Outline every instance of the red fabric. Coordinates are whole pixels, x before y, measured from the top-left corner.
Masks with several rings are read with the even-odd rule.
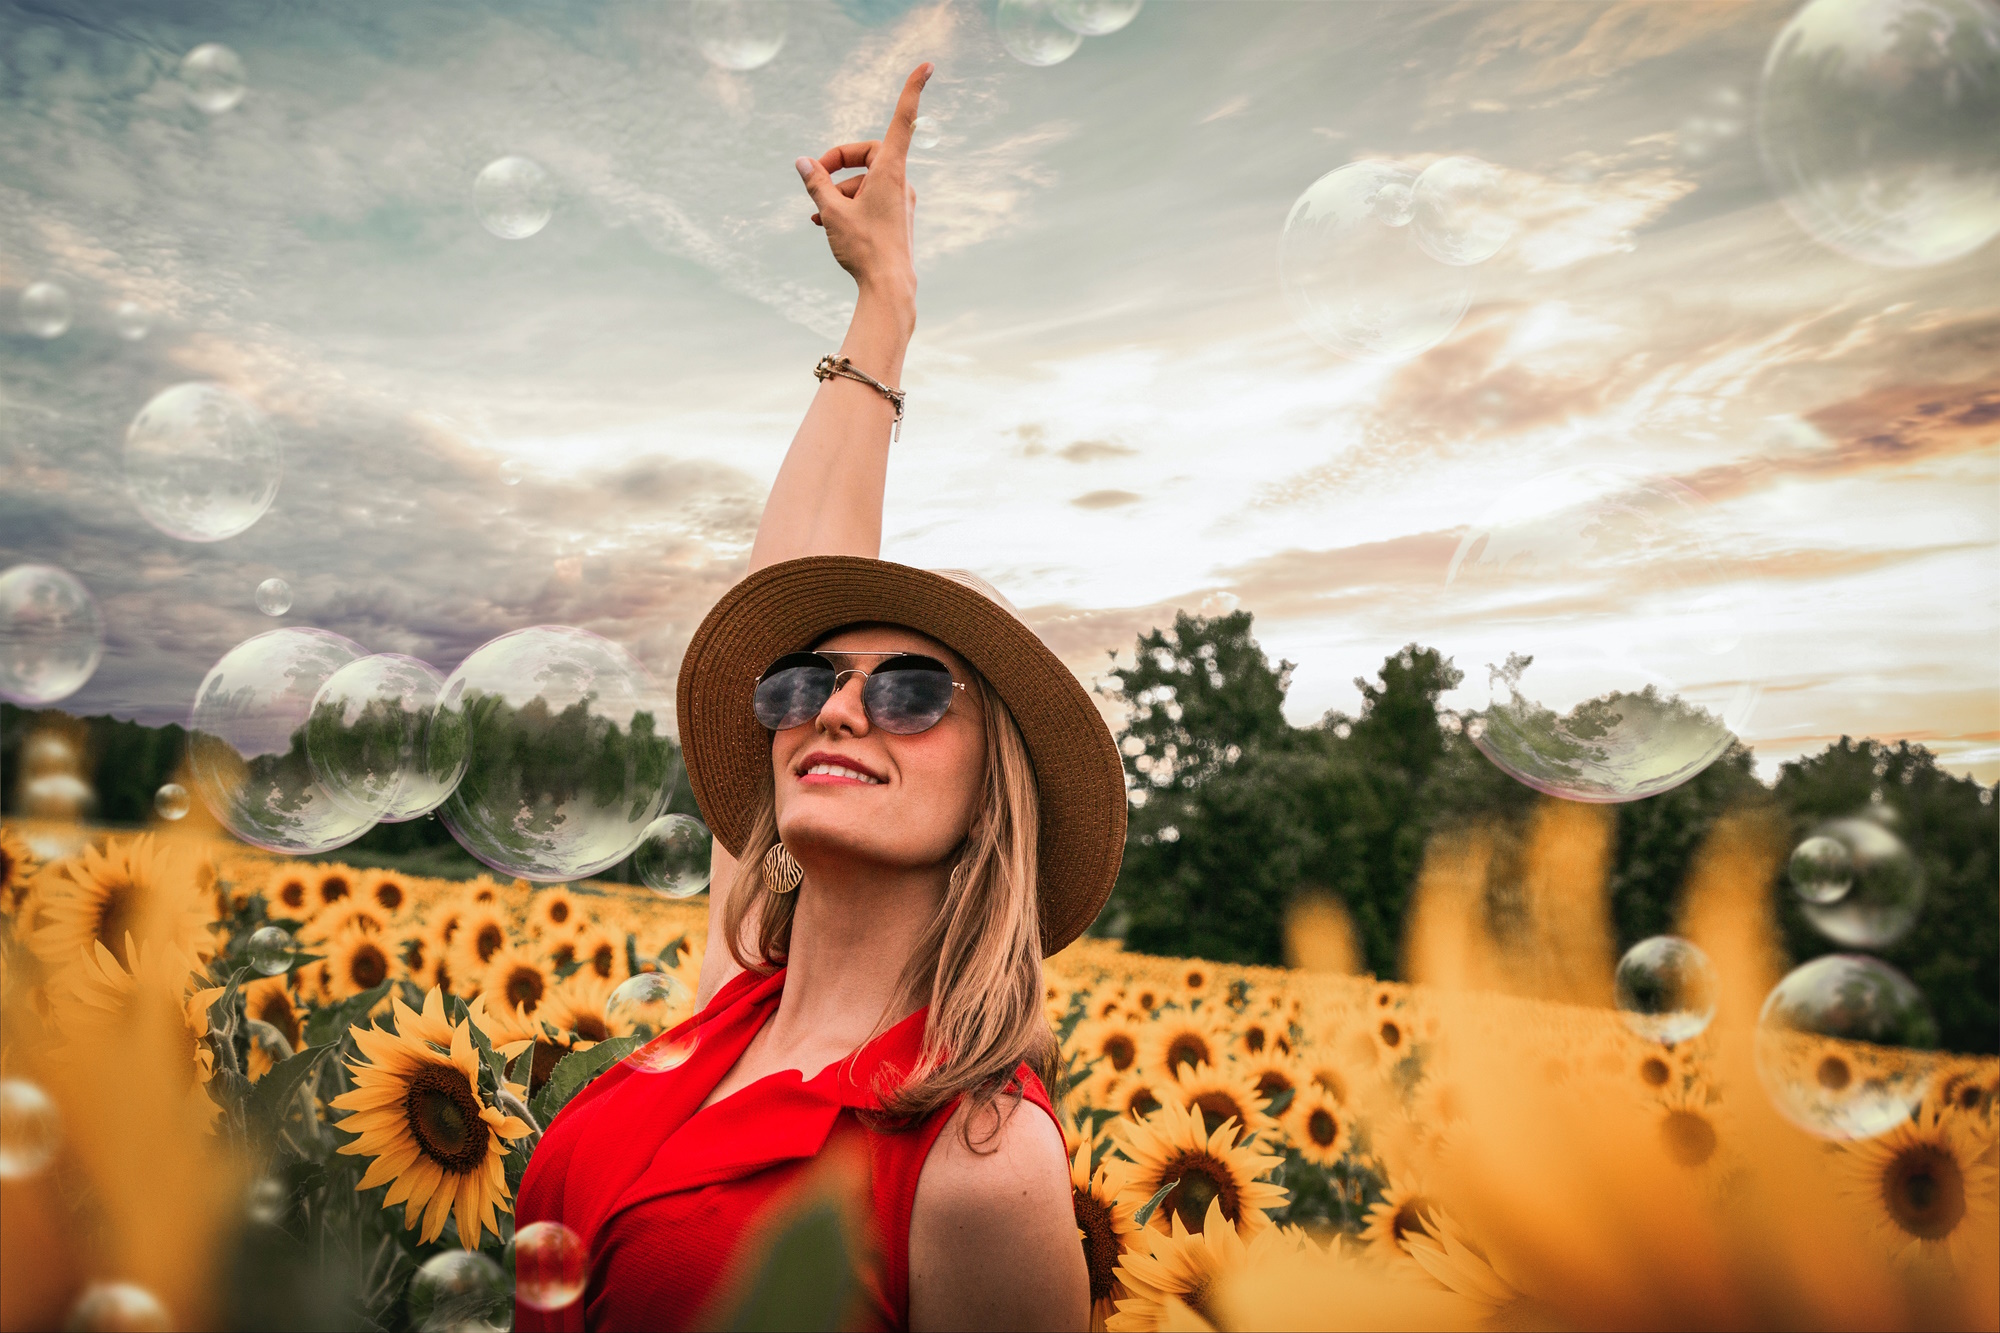
[[[870,1128],[855,1112],[880,1108],[874,1089],[915,1064],[928,1011],[918,1011],[855,1053],[807,1080],[796,1071],[776,1072],[698,1111],[777,1007],[785,978],[782,970],[766,978],[743,972],[721,988],[707,1009],[661,1040],[679,1040],[698,1028],[700,1040],[686,1063],[667,1073],[649,1073],[622,1062],[594,1080],[548,1126],[524,1175],[516,1204],[517,1222],[560,1221],[579,1234],[590,1258],[590,1279],[581,1301],[554,1313],[517,1305],[515,1328],[523,1333],[693,1328],[716,1316],[746,1241],[835,1138],[865,1150],[873,1249],[863,1276],[866,1327],[907,1328],[909,1223],[918,1180],[927,1155],[956,1105],[944,1107],[910,1130],[884,1132]],[[1023,1064],[1016,1074],[1024,1098],[1055,1116],[1040,1080]]]

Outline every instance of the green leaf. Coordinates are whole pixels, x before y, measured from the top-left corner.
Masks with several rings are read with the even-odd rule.
[[[384,981],[381,985],[351,997],[337,1004],[317,1010],[308,1018],[304,1034],[308,1047],[326,1045],[338,1042],[350,1028],[365,1021],[370,1011],[388,992],[393,983]]]
[[[554,969],[554,975],[557,980],[566,980],[584,966],[584,960],[572,959],[571,961],[557,965]]]
[[[1143,1205],[1135,1212],[1134,1217],[1138,1225],[1143,1226],[1149,1223],[1154,1214],[1165,1199],[1182,1182],[1178,1178],[1165,1184]]]
[[[541,1091],[531,1102],[530,1108],[536,1119],[546,1130],[555,1116],[569,1100],[596,1076],[644,1043],[646,1039],[637,1035],[601,1041],[586,1051],[573,1051],[558,1061]]]
[[[834,1330],[847,1326],[859,1285],[836,1203],[824,1199],[807,1208],[787,1224],[768,1248],[745,1287],[742,1302],[719,1324],[722,1328],[750,1333],[772,1330]]]
[[[515,1059],[509,1071],[508,1080],[525,1088],[531,1088],[533,1063],[536,1046],[532,1041]]]
[[[478,1024],[468,1021],[467,1026],[473,1043],[485,1067],[494,1076],[494,1090],[496,1094],[506,1077],[506,1066],[504,1060],[493,1047],[489,1037]]]
[[[337,1048],[337,1041],[322,1045],[309,1047],[278,1063],[255,1084],[250,1095],[248,1108],[250,1124],[254,1133],[265,1136],[273,1135],[284,1123],[293,1098],[305,1081],[317,1068],[321,1060]]]
[[[1283,1114],[1293,1103],[1297,1095],[1297,1088],[1287,1088],[1273,1096],[1265,1109],[1265,1113],[1274,1118]]]

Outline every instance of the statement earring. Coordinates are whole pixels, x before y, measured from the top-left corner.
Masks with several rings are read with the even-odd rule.
[[[762,859],[762,875],[765,885],[775,894],[787,894],[795,891],[802,882],[805,873],[781,842],[773,844]]]

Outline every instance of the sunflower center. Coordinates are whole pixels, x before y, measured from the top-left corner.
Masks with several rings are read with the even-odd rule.
[[[523,966],[511,969],[505,982],[504,991],[505,997],[510,1006],[518,1006],[532,1014],[544,993],[544,981],[538,969]]]
[[[386,880],[377,884],[374,893],[375,901],[385,910],[393,912],[401,908],[405,895],[401,886],[393,881]]]
[[[412,973],[420,972],[424,966],[424,942],[421,936],[404,941],[403,960],[406,967]]]
[[[1261,1053],[1267,1045],[1266,1033],[1261,1025],[1251,1025],[1245,1029],[1243,1036],[1246,1050],[1252,1054]]]
[[[1890,1216],[1905,1232],[1924,1240],[1940,1240],[1952,1234],[1966,1212],[1964,1172],[1953,1155],[1936,1145],[1927,1143],[1903,1149],[1884,1168],[1881,1191]]]
[[[389,971],[389,961],[379,948],[369,942],[363,942],[356,947],[350,957],[347,968],[349,981],[362,990],[367,990],[379,985],[387,978]]]
[[[1324,1090],[1337,1101],[1345,1102],[1345,1090],[1344,1083],[1337,1071],[1330,1068],[1323,1068],[1313,1071],[1312,1082]]]
[[[1816,1079],[1820,1086],[1829,1091],[1837,1092],[1846,1088],[1851,1080],[1851,1072],[1848,1065],[1844,1059],[1835,1055],[1829,1055],[1822,1059],[1816,1070]]]
[[[1706,1163],[1713,1155],[1717,1145],[1717,1137],[1713,1126],[1706,1117],[1685,1109],[1674,1109],[1661,1122],[1661,1133],[1669,1155],[1679,1164],[1686,1167],[1698,1167]]]
[[[444,920],[440,933],[440,939],[442,943],[449,944],[453,939],[461,923],[459,917],[454,915]]]
[[[1330,1149],[1338,1137],[1339,1127],[1333,1115],[1326,1109],[1322,1107],[1313,1109],[1306,1119],[1307,1134],[1311,1141],[1322,1150]]]
[[[1090,1299],[1094,1303],[1108,1296],[1113,1285],[1120,1248],[1110,1208],[1089,1191],[1073,1187],[1074,1212],[1077,1226],[1083,1233],[1082,1243],[1090,1282]]]
[[[463,1175],[482,1165],[487,1154],[490,1130],[479,1114],[480,1107],[464,1074],[455,1065],[425,1064],[412,1075],[405,1101],[406,1120],[419,1149],[446,1171]]]
[[[260,998],[255,1010],[250,1016],[269,1025],[278,1030],[295,1050],[301,1045],[301,1033],[296,1013],[288,1000],[280,993],[272,991]]]
[[[1666,1062],[1658,1057],[1648,1057],[1639,1067],[1640,1078],[1649,1086],[1658,1087],[1665,1085],[1670,1077],[1670,1071]]]
[[[530,1095],[539,1091],[549,1078],[560,1059],[568,1053],[567,1049],[548,1041],[537,1039],[534,1045],[534,1057],[531,1065],[530,1080]]]
[[[1404,1246],[1406,1236],[1412,1233],[1429,1237],[1431,1234],[1422,1214],[1431,1207],[1427,1200],[1419,1196],[1414,1196],[1407,1200],[1397,1209],[1390,1222],[1391,1239],[1399,1248]]]
[[[1247,1117],[1245,1112],[1228,1093],[1217,1089],[1198,1094],[1193,1100],[1192,1109],[1197,1109],[1202,1118],[1205,1132],[1213,1134],[1230,1118],[1237,1119],[1238,1125],[1235,1137],[1239,1141],[1243,1135]]]
[[[1199,990],[1206,985],[1206,974],[1199,970],[1193,970],[1186,974],[1186,985],[1191,990]]]
[[[1129,1116],[1135,1119],[1142,1119],[1160,1109],[1160,1104],[1147,1087],[1142,1086],[1135,1089],[1128,1097],[1126,1111]]]
[[[592,969],[600,978],[609,979],[613,972],[615,957],[612,945],[607,942],[599,945],[593,952],[590,960]]]
[[[286,881],[279,890],[278,899],[287,907],[293,909],[303,909],[306,897],[306,885],[302,880],[292,879]]]
[[[345,877],[338,875],[329,875],[320,882],[320,895],[323,903],[329,904],[349,896],[350,886]]]
[[[607,1026],[599,1016],[588,1014],[581,1014],[573,1017],[571,1025],[573,1031],[582,1039],[594,1042],[600,1042],[608,1039],[610,1034]]]
[[[1265,1069],[1257,1078],[1255,1085],[1258,1095],[1268,1100],[1294,1088],[1294,1082],[1279,1069]]]
[[[125,938],[128,932],[135,934],[140,915],[137,889],[127,881],[107,883],[105,896],[99,907],[95,938],[129,969],[134,965],[126,955]]]
[[[1210,1063],[1210,1052],[1208,1043],[1195,1033],[1182,1033],[1174,1037],[1168,1044],[1166,1050],[1166,1063],[1170,1072],[1177,1074],[1182,1068],[1201,1063]]]
[[[558,901],[551,904],[548,911],[548,918],[551,923],[559,925],[565,923],[570,915],[570,907],[566,902]]]
[[[1116,1033],[1108,1037],[1102,1045],[1102,1055],[1110,1060],[1115,1070],[1122,1072],[1131,1067],[1136,1057],[1136,1044],[1128,1034]]]
[[[552,964],[559,968],[570,966],[576,961],[573,944],[565,941],[550,952],[549,957]]]
[[[1381,1039],[1385,1047],[1391,1050],[1395,1050],[1399,1048],[1402,1038],[1400,1026],[1392,1020],[1381,1023],[1379,1031]]]
[[[1149,990],[1142,990],[1137,997],[1140,1007],[1145,1010],[1150,1011],[1157,1008],[1157,995]]]
[[[480,927],[474,942],[478,958],[481,963],[489,962],[493,956],[505,943],[504,932],[498,924],[489,922]]]
[[[1159,1175],[1162,1180],[1178,1178],[1179,1183],[1167,1196],[1162,1205],[1164,1211],[1178,1216],[1191,1233],[1201,1231],[1210,1202],[1218,1202],[1222,1216],[1234,1225],[1240,1221],[1240,1195],[1228,1166],[1203,1152],[1182,1152],[1169,1160]]]

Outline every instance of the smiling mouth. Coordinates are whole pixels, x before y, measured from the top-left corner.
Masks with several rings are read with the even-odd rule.
[[[847,784],[864,785],[881,785],[883,780],[861,769],[828,761],[818,761],[810,764],[799,773],[798,779],[802,784],[817,785]]]

